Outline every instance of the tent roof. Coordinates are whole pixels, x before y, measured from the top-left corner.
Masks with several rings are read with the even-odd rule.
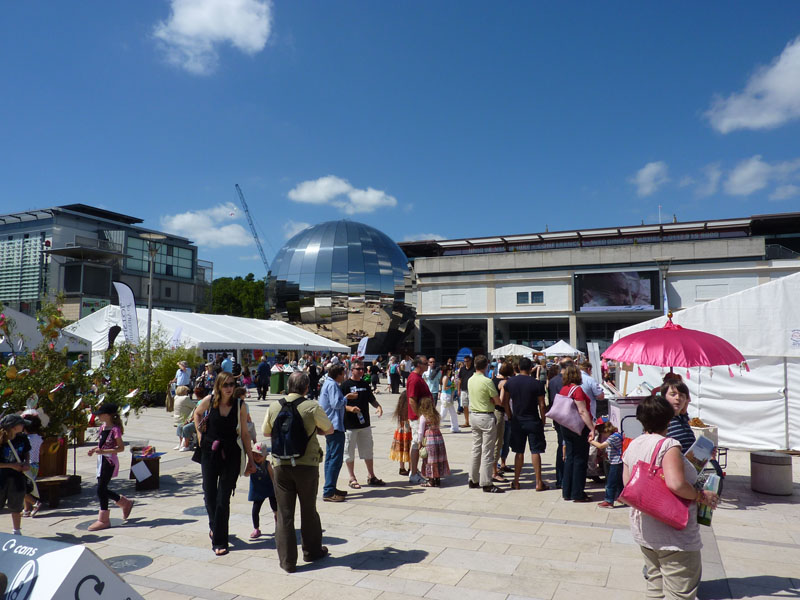
[[[676,312],[673,316],[673,322],[682,326],[707,332],[723,338],[735,346],[744,356],[779,356],[800,357],[800,303],[796,302],[800,294],[800,273],[794,273],[769,282]],[[619,330],[615,333],[614,340],[642,330],[663,327],[667,318],[662,316]]]
[[[515,344],[508,344],[495,349],[489,353],[495,358],[501,358],[507,356],[524,356],[529,358],[533,356],[534,352],[532,349],[523,345]]]
[[[37,327],[38,325],[36,318],[4,306],[0,311],[15,322],[11,340],[4,340],[0,345],[0,352],[11,352],[10,343],[14,344],[13,351],[19,352],[18,339],[21,334],[23,341],[22,351],[27,352],[34,349],[42,340],[42,336]],[[55,350],[61,350],[66,346],[70,352],[90,352],[92,343],[87,339],[64,331],[62,336],[56,342]]]
[[[558,342],[544,350],[545,356],[564,356],[571,355],[573,356],[579,354],[579,351],[563,340],[559,340]]]
[[[177,337],[177,343],[196,347],[201,350],[250,349],[350,352],[348,347],[303,329],[281,321],[255,319],[223,315],[188,313],[153,309],[152,314],[152,330],[154,335],[159,333],[168,339]],[[122,322],[119,306],[109,305],[69,326],[69,330],[91,340],[93,352],[106,350],[108,344],[107,335],[109,327]],[[137,308],[137,314],[140,339],[145,339],[147,327],[147,309]]]

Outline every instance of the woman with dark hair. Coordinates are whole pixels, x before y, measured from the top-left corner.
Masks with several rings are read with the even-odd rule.
[[[572,398],[585,425],[581,433],[577,434],[566,427],[561,427],[566,449],[562,485],[562,499],[582,503],[592,500],[584,491],[588,465],[589,449],[589,440],[594,439],[595,428],[590,409],[590,399],[581,388],[582,377],[581,372],[577,366],[570,364],[563,372],[563,386],[559,393]]]
[[[716,507],[717,494],[708,490],[696,489],[697,471],[682,454],[680,444],[677,440],[666,437],[667,429],[676,411],[661,395],[644,400],[637,408],[636,417],[642,424],[644,433],[632,441],[623,456],[623,484],[628,485],[634,465],[639,461],[650,462],[654,453],[658,449],[655,464],[663,469],[664,480],[669,490],[678,497],[694,501],[689,504],[688,525],[682,530],[678,530],[634,508],[630,510],[630,522],[632,535],[644,556],[648,597],[657,598],[692,599],[696,598],[702,570],[700,552],[702,545],[697,518],[697,503]]]
[[[503,447],[508,445],[508,437],[505,432],[508,427],[508,420],[506,407],[508,403],[508,395],[503,393],[504,386],[509,378],[515,376],[514,365],[510,359],[502,362],[495,377],[492,377],[492,380],[498,390],[501,399],[505,398],[503,403],[495,406],[495,414],[497,422],[496,427],[496,440],[494,452],[493,472],[492,481],[503,483],[507,481],[503,475],[506,470],[506,466],[505,461],[509,451],[503,454]],[[498,466],[498,462],[502,459],[502,464]]]
[[[235,377],[230,373],[222,371],[215,379],[213,396],[207,396],[200,401],[194,413],[194,419],[201,450],[201,464],[203,488],[213,550],[218,557],[228,553],[228,525],[230,510],[230,499],[235,488],[237,478],[241,475],[252,473],[255,469],[247,423],[247,410],[245,402],[234,398],[236,383]],[[204,431],[201,422],[206,411],[208,415]]]

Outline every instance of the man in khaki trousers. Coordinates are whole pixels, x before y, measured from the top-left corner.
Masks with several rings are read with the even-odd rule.
[[[494,460],[494,448],[496,441],[496,415],[495,406],[501,404],[498,392],[493,382],[484,375],[489,362],[486,356],[479,355],[474,359],[475,373],[469,378],[468,385],[470,404],[472,435],[472,448],[471,459],[467,469],[469,477],[468,484],[470,488],[482,487],[486,493],[502,493],[505,491],[492,483],[492,464]]]

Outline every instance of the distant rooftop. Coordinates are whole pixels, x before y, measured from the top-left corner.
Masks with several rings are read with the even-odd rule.
[[[0,215],[0,221],[4,224],[18,222],[29,221],[52,217],[57,212],[73,213],[131,225],[142,223],[143,219],[79,203],[54,207],[43,209],[38,209]]]
[[[404,242],[398,244],[409,258],[441,256],[460,254],[476,254],[541,250],[557,248],[584,247],[736,237],[746,237],[754,235],[800,234],[800,212],[759,215],[744,218],[681,222],[676,221],[662,224],[650,224],[586,229],[484,237]]]

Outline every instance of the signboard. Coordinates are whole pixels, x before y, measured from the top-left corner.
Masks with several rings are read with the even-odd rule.
[[[0,570],[8,577],[5,600],[41,600],[62,599],[89,600],[144,600],[135,590],[90,550],[82,546],[0,533]]]
[[[107,299],[84,297],[81,299],[80,312],[80,319],[97,311],[110,304],[110,301]]]
[[[656,309],[661,297],[659,286],[659,271],[626,271],[624,272],[587,273],[575,274],[575,306],[579,312],[621,312],[652,311]]]

